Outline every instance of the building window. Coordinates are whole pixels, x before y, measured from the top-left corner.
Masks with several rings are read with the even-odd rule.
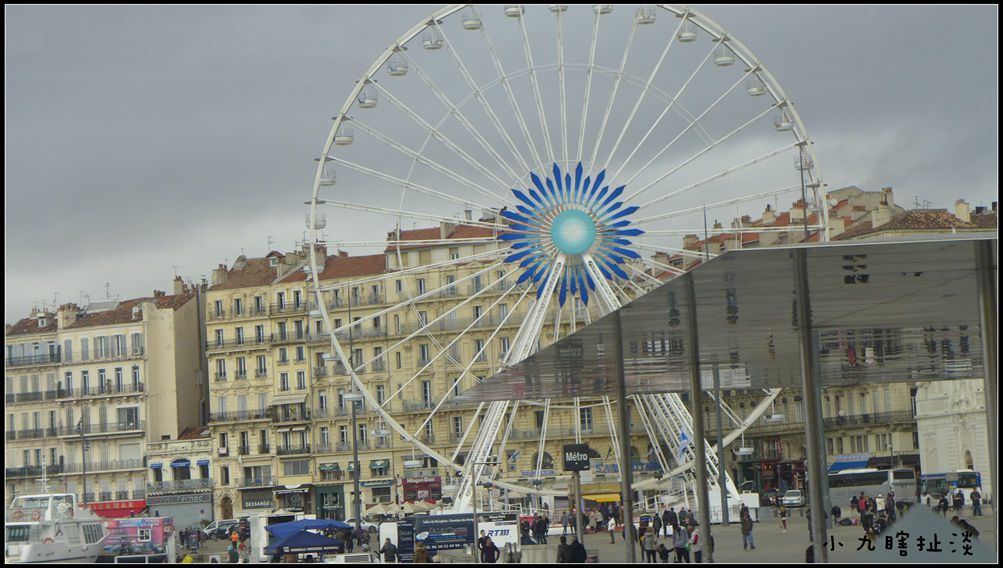
[[[416,278],[417,290],[419,295],[426,293],[426,282],[424,278]]]
[[[458,439],[463,433],[463,423],[462,425],[463,420],[462,416],[453,416],[453,433]]]
[[[278,363],[288,363],[287,347],[280,347],[278,353],[279,357],[278,358]]]
[[[80,338],[81,350],[81,360],[89,360],[89,342],[88,338]]]
[[[286,391],[290,390],[289,379],[289,373],[280,373],[280,391]]]
[[[432,403],[431,381],[426,380],[421,382],[422,396],[422,400],[425,407],[427,408],[431,407]]]
[[[216,300],[214,304],[215,304],[215,313],[216,317],[223,317],[224,313],[223,300]]]
[[[297,389],[305,389],[306,387],[305,371],[299,370],[301,371],[297,371]]]
[[[593,421],[592,408],[580,408],[580,431],[584,433],[592,433],[594,424]]]
[[[235,329],[235,341],[236,345],[244,345],[244,335],[242,326]]]
[[[382,405],[385,399],[385,385],[376,385],[376,397],[378,405]]]
[[[234,298],[234,315],[241,315],[243,312],[243,303],[242,298]]]

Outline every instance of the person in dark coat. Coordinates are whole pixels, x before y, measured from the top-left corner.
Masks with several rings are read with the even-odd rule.
[[[557,563],[571,563],[571,551],[565,536],[561,536],[557,551]]]
[[[662,515],[662,524],[665,531],[665,536],[669,536],[669,529],[675,524],[677,524],[678,520],[675,512],[673,507],[670,506]]]
[[[490,537],[486,537],[481,553],[481,563],[496,563],[499,556],[499,550]]]
[[[571,553],[571,563],[585,563],[587,560],[587,552],[584,546],[580,543],[576,537],[572,537],[572,542],[569,546]]]
[[[384,545],[380,550],[382,554],[385,563],[392,563],[399,560],[399,553],[397,547],[391,542],[390,538],[386,538]]]

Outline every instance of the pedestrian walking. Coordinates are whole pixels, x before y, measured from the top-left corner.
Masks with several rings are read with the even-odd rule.
[[[896,510],[896,505],[895,496],[893,491],[890,491],[885,501],[885,512],[890,524],[891,523],[895,523],[897,517]]]
[[[583,544],[578,541],[577,537],[572,537],[572,542],[569,546],[571,554],[571,563],[585,563],[587,560],[587,552]]]
[[[657,549],[657,553],[659,557],[661,563],[668,563],[671,549],[666,547],[663,543],[660,542]]]
[[[652,529],[656,535],[661,532],[662,524],[662,520],[659,514],[656,513],[652,515]]]
[[[562,535],[567,535],[568,529],[571,522],[570,519],[570,514],[567,510],[561,515],[562,531]]]
[[[391,542],[390,538],[386,538],[383,546],[380,550],[380,552],[383,556],[384,563],[393,563],[399,560],[400,556],[397,547]]]
[[[671,526],[677,522],[676,514],[671,506],[663,513],[662,522],[666,537],[671,535]]]
[[[703,542],[699,539],[699,533],[694,525],[690,525],[688,530],[689,546],[688,548],[693,555],[693,563],[702,563]]]
[[[228,548],[228,558],[230,563],[239,563],[239,554],[235,546],[232,543]]]
[[[743,509],[741,513],[741,530],[743,537],[743,549],[749,549],[747,548],[755,549],[754,541],[752,533],[753,529],[753,520],[751,519],[751,515],[748,509],[743,506]]]
[[[430,561],[429,554],[424,542],[425,541],[418,541],[414,553],[413,559],[414,563],[429,563]]]
[[[958,489],[955,493],[953,499],[953,503],[955,512],[960,514],[961,511],[964,505],[964,495],[962,490]]]
[[[970,496],[972,503],[972,516],[982,516],[981,506],[982,502],[982,497],[980,493],[977,488],[972,491]]]
[[[938,508],[943,516],[946,518],[946,513],[949,507],[948,501],[946,495],[941,495],[941,496],[938,502]]]
[[[678,525],[673,526],[673,544],[676,555],[676,563],[684,562],[689,563],[689,556],[687,548],[689,545],[689,538],[688,531]]]
[[[779,510],[779,517],[783,532],[786,533],[787,531],[787,522],[788,512],[785,506],[781,504]]]
[[[656,555],[657,543],[657,532],[653,530],[648,530],[642,537],[642,549],[644,553],[645,559],[648,563],[656,563],[657,561]]]
[[[864,513],[867,509],[867,499],[864,492],[861,492],[858,498],[858,503],[857,507],[858,515],[858,519],[861,519]]]
[[[611,540],[611,544],[615,544],[615,535],[616,523],[615,519],[611,516],[607,523],[607,528],[609,532]]]
[[[567,543],[567,538],[563,534],[559,539],[559,543],[557,551],[557,563],[571,563],[571,552],[570,547]]]

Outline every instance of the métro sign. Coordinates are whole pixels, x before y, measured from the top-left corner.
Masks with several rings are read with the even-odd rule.
[[[569,444],[563,446],[564,471],[584,471],[590,469],[590,449],[588,444]]]

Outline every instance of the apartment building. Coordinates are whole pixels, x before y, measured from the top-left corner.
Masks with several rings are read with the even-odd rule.
[[[6,496],[37,490],[44,464],[50,488],[75,493],[101,514],[112,516],[137,512],[145,508],[146,486],[145,444],[166,437],[175,438],[187,426],[197,424],[201,381],[198,304],[195,291],[177,280],[174,296],[155,290],[152,297],[89,304],[86,308],[66,303],[53,313],[43,309],[7,328],[6,393],[7,434]]]
[[[352,406],[343,397],[352,390],[347,371],[333,355],[314,292],[307,288],[308,249],[285,255],[275,252],[258,259],[239,258],[231,268],[219,267],[207,295],[207,353],[212,374],[210,426],[213,443],[217,517],[228,518],[276,507],[332,518],[350,518],[353,486]],[[514,280],[508,268],[480,260],[449,262],[489,251],[497,243],[474,241],[492,236],[489,230],[473,226],[444,224],[440,227],[392,232],[387,240],[402,243],[376,255],[351,257],[343,253],[327,256],[320,276],[323,306],[367,391],[411,434],[443,454],[465,459],[458,443],[480,424],[473,405],[460,406],[451,399],[496,372],[511,345],[528,304],[505,292]],[[453,472],[417,451],[364,403],[357,403],[354,432],[359,453],[361,497],[363,504],[437,498],[456,487]],[[602,446],[601,455],[609,455],[608,431],[601,409],[581,408],[576,421],[571,411],[547,413],[542,405],[525,404],[508,439],[503,475],[516,478],[535,473],[541,448],[539,438],[547,430],[541,459],[545,478],[555,477],[554,457],[580,426],[582,435]],[[541,344],[553,341],[553,328],[544,332]],[[635,434],[644,437],[639,421]]]
[[[917,396],[942,400],[953,387],[953,382],[915,384],[904,380],[898,383],[822,388],[821,401],[825,432],[825,453],[831,470],[864,464],[869,467],[912,467],[918,470],[941,467],[939,463],[924,464],[917,410]],[[829,192],[829,226],[831,240],[880,239],[944,233],[995,230],[998,225],[997,206],[972,208],[963,200],[957,200],[954,214],[945,210],[907,210],[895,204],[892,187],[870,193],[853,186]],[[761,493],[792,488],[803,488],[805,458],[803,397],[799,390],[787,389],[779,396],[771,414],[775,418],[762,420],[745,433],[746,450],[728,455],[728,467],[737,482]],[[801,204],[793,203],[789,212],[777,212],[768,206],[759,220],[744,217],[733,221],[730,227],[789,227],[793,230],[767,233],[729,231],[717,223],[709,237],[701,240],[695,234],[685,237],[686,248],[695,252],[721,253],[730,248],[745,248],[804,241]],[[872,330],[851,343],[857,357],[869,360],[879,357],[883,330]],[[729,393],[724,399],[743,418],[757,402],[740,393]],[[987,463],[980,437],[965,440],[964,446],[980,457],[967,460],[955,455],[952,463]],[[668,261],[677,265],[689,267],[700,261],[694,257],[677,255]],[[716,430],[712,405],[704,405],[710,438]],[[931,411],[930,430],[945,420],[938,411]],[[927,433],[922,436],[931,448],[933,440],[944,437]],[[847,349],[845,345],[835,344],[822,348]],[[939,409],[940,402],[930,402],[926,407]],[[967,397],[963,389],[950,396]],[[811,215],[809,225],[817,219]]]

